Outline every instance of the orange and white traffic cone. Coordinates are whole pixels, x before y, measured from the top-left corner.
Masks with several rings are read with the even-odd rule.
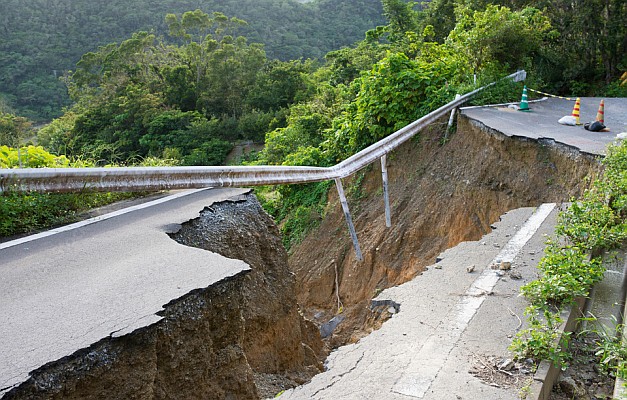
[[[581,125],[580,118],[580,98],[577,98],[572,112],[571,116],[575,118],[576,124],[577,125]]]
[[[600,103],[596,117],[596,121],[598,121],[602,124],[604,124],[604,100],[602,99]]]

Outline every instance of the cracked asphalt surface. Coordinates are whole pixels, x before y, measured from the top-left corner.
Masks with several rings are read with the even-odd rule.
[[[243,261],[226,258],[214,253],[180,245],[166,234],[178,229],[180,224],[198,216],[205,206],[247,192],[243,189],[201,189],[177,198],[101,221],[58,233],[46,238],[28,241],[0,250],[0,394],[26,380],[30,371],[87,347],[109,336],[120,336],[139,328],[153,324],[161,319],[157,314],[165,304],[198,288],[203,288],[249,268]]]
[[[581,126],[566,126],[558,123],[559,119],[572,113],[574,102],[556,98],[550,98],[545,100],[529,104],[532,112],[521,112],[505,107],[478,107],[462,108],[462,113],[472,119],[507,136],[515,136],[551,140],[574,147],[585,153],[603,155],[608,144],[614,142],[618,133],[627,132],[627,98],[604,98],[605,124],[610,130],[609,132],[591,132],[586,130]],[[581,124],[595,120],[601,98],[581,98],[580,115]]]

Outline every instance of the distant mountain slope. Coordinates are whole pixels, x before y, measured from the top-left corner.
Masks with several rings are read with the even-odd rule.
[[[64,87],[58,79],[65,71],[72,69],[82,54],[112,42],[120,42],[138,30],[151,30],[166,36],[165,14],[200,9],[208,13],[217,11],[246,20],[249,25],[237,33],[248,37],[251,42],[265,43],[268,57],[284,60],[303,58],[321,58],[328,52],[362,39],[367,30],[384,23],[380,0],[316,0],[304,3],[290,0],[113,0],[106,2],[97,2],[90,0],[1,0],[0,5],[0,97],[20,113],[32,118],[45,119],[58,115],[62,106],[68,102]]]

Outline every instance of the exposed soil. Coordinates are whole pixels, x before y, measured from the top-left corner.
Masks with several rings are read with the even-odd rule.
[[[370,303],[380,290],[405,282],[420,274],[443,251],[463,241],[478,240],[503,213],[514,208],[564,201],[584,191],[587,176],[599,170],[598,160],[547,142],[505,137],[499,133],[483,129],[468,119],[460,118],[457,132],[443,145],[445,123],[435,125],[387,156],[393,227],[385,228],[380,169],[378,163],[344,182],[365,261],[356,261],[336,192],[329,193],[329,205],[318,229],[310,233],[288,256],[280,241],[277,227],[251,195],[207,207],[198,219],[186,223],[172,238],[182,243],[246,261],[253,269],[167,304],[161,322],[123,337],[107,338],[89,348],[38,369],[27,383],[6,394],[6,398],[147,398],[248,398],[271,397],[282,390],[305,382],[321,369],[327,349],[354,342],[382,324],[397,309],[395,304]],[[522,377],[500,367],[499,360],[480,359],[477,373],[495,384],[506,385]],[[320,338],[320,326],[325,333],[325,343]]]
[[[241,309],[244,323],[243,348],[248,363],[254,372],[255,381],[260,397],[274,396],[277,392],[303,383],[322,370],[322,360],[326,357],[317,327],[311,322],[302,317],[295,299],[295,279],[288,269],[287,254],[282,244],[277,227],[271,217],[264,212],[254,195],[250,194],[234,201],[219,203],[205,209],[199,218],[188,223],[177,233],[171,236],[181,243],[218,253],[224,256],[244,260],[253,270],[246,275],[241,289],[244,299]]]
[[[458,131],[443,145],[446,123],[434,124],[417,138],[410,140],[388,156],[388,168],[392,214],[392,228],[386,228],[382,195],[380,167],[378,162],[344,182],[364,259],[363,263],[356,260],[337,195],[333,190],[329,196],[329,205],[319,227],[290,252],[290,267],[296,275],[298,301],[307,317],[322,325],[341,313],[343,319],[325,340],[331,348],[356,341],[375,328],[386,317],[370,308],[370,300],[382,289],[403,283],[420,274],[443,251],[463,241],[477,240],[491,229],[490,225],[508,210],[550,202],[563,202],[585,190],[587,176],[600,170],[598,161],[566,147],[522,138],[509,138],[498,132],[489,130],[462,116],[458,122]]]

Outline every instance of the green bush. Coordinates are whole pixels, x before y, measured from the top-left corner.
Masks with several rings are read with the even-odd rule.
[[[210,166],[221,165],[233,147],[233,144],[227,141],[216,139],[211,139],[211,140],[192,150],[191,154],[183,157],[183,164],[193,166]]]
[[[274,188],[266,187],[259,188],[256,193],[264,209],[278,221],[284,221],[280,225],[283,243],[288,250],[294,245],[299,243],[310,230],[318,226],[322,219],[327,202],[328,192],[333,182],[327,181],[314,183],[297,185],[281,185]]]
[[[54,226],[74,222],[79,218],[79,214],[93,208],[131,197],[137,197],[136,193],[103,193],[85,192],[76,194],[57,194],[31,193],[27,194],[3,193],[0,197],[0,237],[10,237],[16,235],[34,232]]]
[[[40,146],[31,146],[23,147],[19,149],[6,146],[0,146],[0,168],[19,168],[17,167],[29,168],[50,167],[55,168],[68,167],[70,162],[65,156],[56,156],[46,151]]]
[[[529,327],[518,334],[513,340],[510,348],[516,355],[518,359],[548,360],[558,367],[564,369],[567,363],[570,358],[570,354],[563,349],[567,345],[569,338],[569,333],[564,334],[560,331],[560,327],[563,322],[559,314],[545,308],[538,308],[531,306],[525,312],[529,320]]]
[[[561,246],[554,242],[550,242],[545,250],[545,255],[537,266],[542,273],[541,279],[528,283],[521,288],[521,293],[534,305],[540,307],[553,306],[559,308],[570,304],[578,297],[583,297],[587,296],[591,287],[602,279],[604,270],[599,259],[591,259],[581,248],[573,246]]]

